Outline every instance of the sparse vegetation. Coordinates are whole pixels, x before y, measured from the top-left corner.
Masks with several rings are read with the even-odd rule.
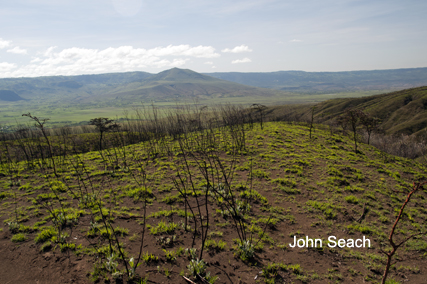
[[[412,197],[405,210],[398,211],[405,200],[401,193],[414,181],[421,181],[427,177],[425,165],[404,158],[392,157],[393,162],[386,162],[382,153],[373,147],[359,142],[355,154],[354,139],[340,133],[332,133],[322,125],[310,125],[265,121],[265,113],[249,116],[247,110],[232,106],[223,106],[215,109],[198,107],[179,109],[160,118],[156,107],[139,112],[143,120],[131,121],[109,128],[114,122],[108,119],[100,121],[106,129],[90,135],[89,141],[65,131],[60,135],[50,135],[41,133],[42,129],[26,129],[25,135],[15,139],[5,135],[0,140],[0,173],[6,178],[1,180],[0,217],[4,225],[5,242],[47,258],[52,254],[67,257],[75,254],[91,265],[91,279],[95,281],[133,283],[153,278],[158,282],[182,281],[182,276],[196,283],[234,282],[246,275],[257,275],[268,284],[283,280],[307,283],[313,280],[339,282],[367,280],[380,282],[382,270],[394,255],[388,250],[389,259],[377,251],[388,239],[390,222],[398,217],[399,227],[391,234],[404,241],[398,255],[402,263],[400,270],[389,264],[388,273],[394,277],[403,271],[408,278],[424,277],[422,269],[426,252],[424,236],[427,218],[426,201],[422,187]],[[371,248],[332,248],[327,245],[329,235],[336,235],[337,239],[370,238]],[[321,240],[323,247],[291,248],[288,243],[307,236]],[[345,263],[345,271],[337,264],[322,272],[315,262],[302,258],[302,251],[322,263]],[[412,268],[403,258],[410,255],[419,257],[419,269]]]

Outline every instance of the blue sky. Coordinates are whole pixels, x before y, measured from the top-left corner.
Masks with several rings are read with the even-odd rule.
[[[427,67],[427,1],[409,0],[308,0],[304,1],[284,0],[132,0],[17,0],[13,1],[0,1],[0,77],[15,77],[90,74],[131,71],[143,71],[155,73],[174,67],[187,68],[199,72],[266,72],[284,70],[323,71],[340,71]]]

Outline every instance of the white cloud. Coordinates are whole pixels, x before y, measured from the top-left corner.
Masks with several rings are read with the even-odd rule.
[[[53,46],[49,47],[44,53],[44,56],[50,56],[53,52],[53,50],[57,48],[57,46]]]
[[[147,54],[155,56],[189,56],[201,58],[215,58],[221,55],[215,52],[215,48],[208,46],[201,46],[191,47],[188,45],[178,45],[176,46],[170,45],[166,47],[158,47],[153,49],[147,50]],[[139,50],[144,50],[143,48]]]
[[[302,42],[302,40],[298,39],[293,39],[288,42]]]
[[[17,54],[27,54],[27,50],[25,49],[23,49],[18,46],[15,47],[11,49],[7,50],[7,52]]]
[[[11,42],[9,41],[3,40],[1,37],[0,39],[0,49],[2,49],[9,46]]]
[[[245,58],[241,59],[235,60],[231,62],[232,64],[247,63],[252,62],[252,60],[248,58]]]
[[[232,49],[228,48],[221,50],[224,53],[237,53],[248,52],[252,52],[252,49],[245,45],[239,45],[241,46],[237,46]]]
[[[0,62],[0,72],[9,71],[12,69],[13,69],[17,67],[16,64],[12,63],[4,62]]]
[[[220,56],[212,46],[169,45],[165,47],[158,47],[150,49],[139,48],[135,48],[131,46],[122,46],[115,48],[111,47],[101,50],[74,47],[56,51],[57,47],[50,47],[44,52],[33,58],[28,65],[21,66],[17,69],[12,71],[4,70],[0,73],[0,77],[17,77],[63,75],[70,75],[89,74],[132,71],[139,70],[149,67],[161,68],[166,67],[178,67],[184,65],[191,57],[200,58],[215,58]]]
[[[190,59],[185,59],[179,58],[181,59],[174,59],[169,65],[169,66],[178,67],[183,65]]]
[[[180,58],[179,59],[175,59],[172,61],[165,59],[158,61],[153,63],[153,66],[158,67],[156,68],[169,67],[178,67],[184,65],[188,59],[184,59]]]
[[[214,64],[212,61],[208,61],[203,64],[212,65]]]
[[[42,61],[42,59],[38,57],[33,58],[30,62],[32,63],[36,63]]]

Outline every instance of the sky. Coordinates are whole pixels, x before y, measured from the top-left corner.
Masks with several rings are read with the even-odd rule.
[[[345,71],[427,67],[427,0],[419,0],[227,0],[16,0],[12,1],[0,0],[0,78],[92,74],[135,71],[155,73],[175,67],[189,69],[199,72],[269,72],[285,70],[320,71]]]

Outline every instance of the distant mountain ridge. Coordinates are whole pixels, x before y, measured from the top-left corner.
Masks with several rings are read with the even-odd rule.
[[[26,99],[42,98],[46,98],[53,95],[57,97],[73,98],[79,96],[93,95],[95,93],[103,93],[107,90],[118,86],[124,84],[144,79],[153,75],[146,72],[127,72],[125,73],[114,73],[91,75],[65,76],[52,76],[28,78],[4,78],[0,79],[0,89],[12,91]]]
[[[32,97],[45,98],[53,94],[58,97],[63,96],[67,98],[82,98],[105,94],[123,94],[144,87],[157,85],[177,83],[220,83],[215,79],[246,85],[246,89],[251,87],[260,88],[265,88],[296,93],[322,93],[375,90],[398,90],[427,85],[427,68],[417,68],[361,71],[327,72],[285,71],[269,72],[256,72],[252,73],[232,72],[199,73],[186,69],[173,68],[156,74],[137,71],[133,72],[70,76],[56,76],[29,78],[6,78],[0,79],[0,90],[9,90],[26,99],[31,99]],[[162,88],[167,93],[163,97],[175,92],[168,86],[156,87],[154,91],[158,95]],[[190,86],[185,86],[186,94]],[[225,93],[225,89],[219,92]]]
[[[173,68],[156,74],[141,72],[118,73],[94,75],[66,76],[0,79],[0,89],[9,90],[26,99],[48,100],[54,102],[72,102],[82,104],[92,103],[115,104],[127,104],[137,101],[171,101],[185,99],[224,98],[230,97],[255,96],[275,96],[279,91],[248,86],[212,77],[186,69]]]
[[[303,93],[321,93],[351,91],[382,90],[398,90],[427,85],[427,68],[407,68],[405,69],[375,70],[365,71],[322,72],[288,71],[243,73],[241,72],[227,72],[205,73],[207,75],[217,78],[251,86]]]
[[[324,72],[284,71],[259,73],[222,72],[201,74],[187,69],[172,68],[156,74],[138,71],[134,72],[100,74],[94,75],[62,76],[39,77],[33,78],[8,78],[0,79],[0,90],[10,91],[14,92],[23,99],[49,99],[87,102],[92,100],[107,99],[111,98],[124,100],[140,98],[167,100],[179,98],[194,98],[208,96],[220,97],[247,96],[254,96],[254,92],[258,92],[257,96],[268,96],[285,92],[309,94],[336,93],[354,91],[381,90],[398,90],[427,85],[427,68],[416,68],[366,71]],[[272,89],[277,91],[270,91],[265,89]]]

